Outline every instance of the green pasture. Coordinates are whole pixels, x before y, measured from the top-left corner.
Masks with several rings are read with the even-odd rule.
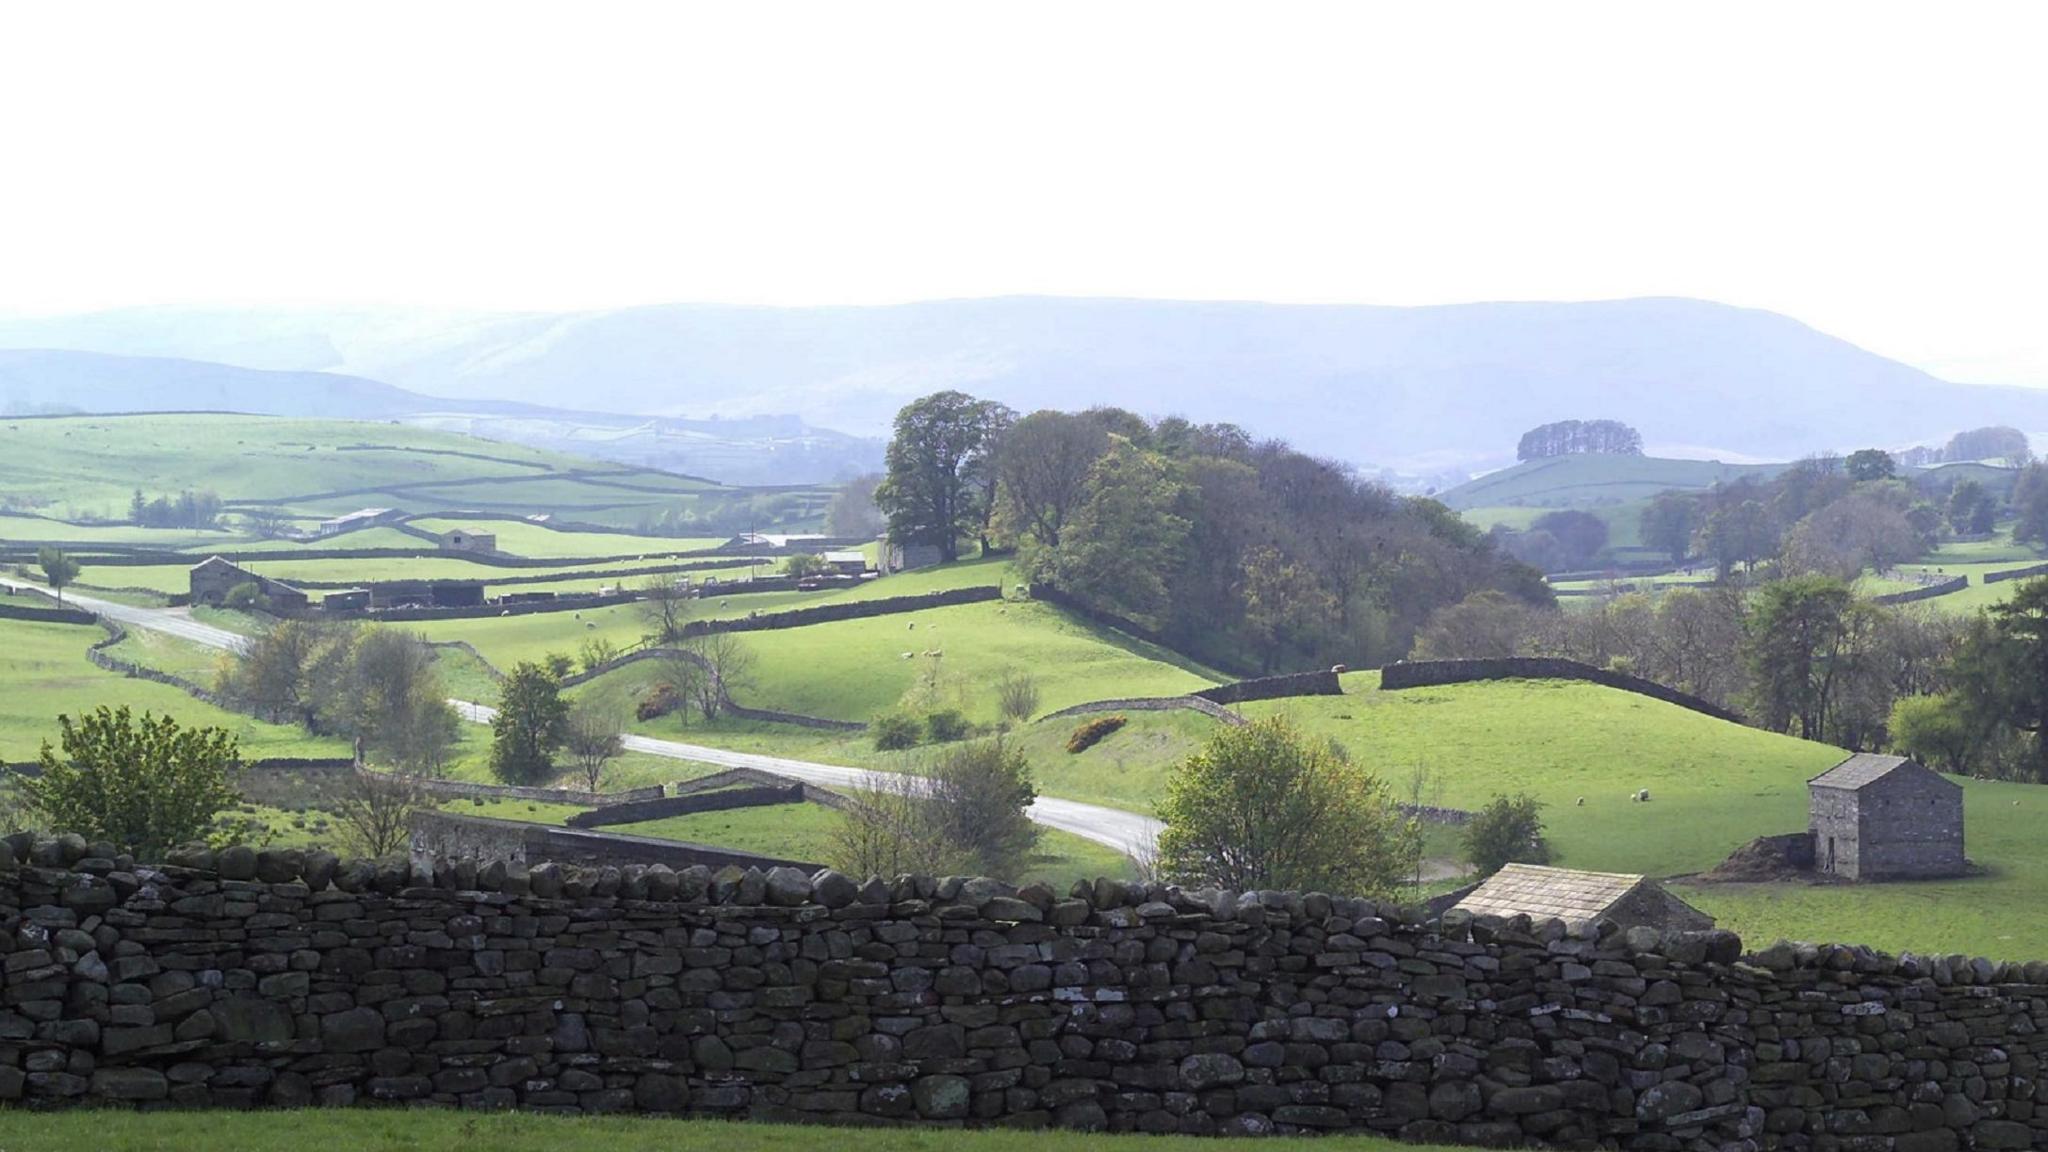
[[[568,558],[643,554],[651,557],[670,553],[713,549],[725,543],[728,538],[699,537],[693,538],[664,537],[612,532],[589,532],[562,530],[535,523],[491,519],[444,516],[419,518],[408,522],[413,527],[442,534],[457,528],[496,535],[499,550],[516,556],[540,558]]]
[[[2041,895],[2048,890],[2048,845],[2041,836],[2042,821],[2048,817],[2048,788],[2029,784],[1961,779],[1965,789],[1966,853],[1982,873],[1955,880],[1829,885],[1777,884],[1681,884],[1677,892],[1757,948],[1779,939],[1864,943],[1893,952],[1958,953],[2021,960],[2048,957],[2048,917],[2039,913]]]
[[[63,521],[29,516],[0,516],[0,542],[65,545],[86,543],[159,548],[169,551],[191,548],[197,550],[228,545],[240,547],[239,536],[231,531],[157,528],[148,528],[127,524],[74,524]],[[0,474],[5,474],[6,467],[0,464]],[[119,513],[126,514],[125,504]]]
[[[434,544],[403,532],[389,525],[381,525],[331,536],[304,539],[248,539],[230,540],[225,543],[200,543],[181,549],[200,559],[219,552],[231,552],[238,555],[257,553],[272,554],[284,557],[311,550],[390,548],[394,549],[431,550]]]
[[[1446,1148],[1356,1136],[1225,1138],[943,1128],[842,1128],[642,1117],[561,1117],[524,1113],[392,1108],[371,1109],[223,1112],[11,1112],[0,1124],[0,1152],[302,1152],[310,1148],[345,1149],[349,1152],[713,1152],[813,1152],[822,1140],[839,1152],[1449,1152]]]
[[[1644,501],[1667,489],[1702,490],[1748,476],[1769,477],[1787,466],[1782,464],[1738,465],[1719,462],[1616,455],[1572,455],[1528,461],[1479,477],[1439,495],[1438,499],[1453,509],[1486,509],[1509,506],[1549,509],[1575,507],[1588,509]]]
[[[86,661],[85,650],[106,635],[99,627],[0,619],[0,650],[7,654],[0,662],[0,761],[33,760],[43,740],[57,741],[60,731],[56,718],[61,714],[80,715],[100,705],[171,715],[187,726],[219,726],[238,736],[245,760],[276,756],[330,756],[347,754],[344,742],[309,737],[295,729],[267,724],[204,703],[173,687],[104,671]]]
[[[0,473],[10,494],[38,508],[117,517],[125,514],[132,492],[138,487],[151,496],[189,489],[211,490],[228,500],[269,500],[322,491],[397,486],[432,481],[518,477],[587,466],[583,461],[537,450],[391,424],[237,415],[152,414],[0,420]]]
[[[1075,621],[1045,604],[983,603],[740,635],[753,660],[752,686],[739,695],[743,703],[829,718],[863,720],[901,703],[919,710],[955,707],[976,723],[991,724],[997,719],[991,686],[1007,669],[1028,672],[1039,681],[1043,711],[1114,696],[1176,695],[1220,682],[1216,675],[1149,645]],[[646,662],[607,675],[635,685],[659,678],[659,663]]]

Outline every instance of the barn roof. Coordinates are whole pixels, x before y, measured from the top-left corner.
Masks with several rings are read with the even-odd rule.
[[[1947,783],[1954,784],[1906,757],[1869,753],[1860,753],[1849,757],[1834,767],[1809,781],[1810,786],[1848,790],[1858,790],[1869,786],[1903,768],[1928,775]]]
[[[1593,872],[1511,863],[1489,878],[1454,907],[1478,915],[1511,916],[1524,913],[1536,921],[1556,917],[1572,925],[1598,919],[1646,880],[1642,875]]]

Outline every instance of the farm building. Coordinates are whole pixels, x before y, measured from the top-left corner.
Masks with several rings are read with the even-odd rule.
[[[943,558],[938,546],[926,543],[897,544],[885,536],[880,539],[882,561],[880,565],[881,570],[886,573],[900,572],[934,566],[942,562]]]
[[[464,529],[455,529],[438,535],[437,539],[440,550],[447,552],[493,554],[497,552],[496,537],[494,533],[475,532]]]
[[[829,570],[838,574],[859,576],[865,574],[868,569],[868,562],[865,554],[858,551],[826,551],[821,558]]]
[[[1701,930],[1713,927],[1713,919],[1664,890],[1658,883],[1641,875],[1601,873],[1510,863],[1453,906],[1476,915],[1510,916],[1527,915],[1535,922],[1556,917],[1572,928],[1609,919],[1624,928],[1643,926],[1665,929]]]
[[[310,600],[304,591],[251,571],[215,555],[191,568],[188,575],[189,602],[196,605],[218,605],[224,602],[232,590],[238,586],[254,584],[272,608],[283,610],[305,609]]]
[[[367,609],[370,605],[371,594],[368,589],[357,588],[331,591],[326,594],[322,601],[323,609],[329,611],[358,611]]]
[[[320,521],[316,528],[316,536],[325,537],[397,521],[405,515],[401,510],[386,508],[366,508],[340,516]]]
[[[1868,880],[1953,876],[1965,872],[1963,789],[1957,784],[1905,757],[1858,753],[1809,782],[1809,810],[1815,869],[1849,879]]]
[[[483,606],[485,598],[485,585],[482,581],[420,579],[381,582],[371,586],[371,606],[376,609],[407,607],[446,608]]]
[[[783,550],[795,547],[800,548],[831,539],[823,534],[774,534],[749,532],[735,537],[725,545],[729,549],[753,548],[771,550]]]

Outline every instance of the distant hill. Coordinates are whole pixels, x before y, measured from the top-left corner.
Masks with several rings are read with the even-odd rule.
[[[814,428],[792,415],[697,421],[587,412],[479,397],[452,399],[424,395],[361,377],[317,371],[252,368],[187,359],[48,349],[0,349],[0,415],[186,411],[235,412],[268,415],[393,421],[610,461],[708,477],[730,484],[802,484],[832,481],[880,467],[880,441]]]
[[[1734,465],[1717,462],[1637,456],[1587,454],[1552,457],[1529,461],[1475,478],[1436,497],[1458,511],[1495,507],[1586,508],[1641,502],[1664,490],[1702,490],[1748,476],[1767,478],[1782,470],[1786,465]]]
[[[0,345],[41,345],[208,359],[257,367],[350,373],[438,396],[696,417],[798,412],[808,424],[879,436],[904,400],[954,386],[1025,408],[1113,403],[1147,413],[1236,422],[1329,456],[1423,471],[1507,463],[1523,431],[1562,418],[1620,419],[1640,429],[1650,450],[1685,444],[1687,455],[1783,460],[1821,449],[1899,446],[1990,422],[2048,431],[2048,391],[1957,385],[1858,348],[1782,315],[1681,298],[1578,303],[1495,303],[1411,308],[1020,297],[868,307],[775,308],[681,305],[563,314],[425,314],[367,311],[140,310],[48,319],[0,321]]]

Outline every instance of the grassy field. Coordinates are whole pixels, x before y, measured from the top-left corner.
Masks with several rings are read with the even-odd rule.
[[[1180,694],[1220,682],[1214,674],[1140,642],[1074,621],[1046,604],[984,603],[742,635],[755,664],[749,688],[734,694],[747,704],[837,719],[865,720],[900,703],[923,710],[952,706],[980,724],[996,720],[990,685],[1006,670],[1028,671],[1039,680],[1043,711],[1107,697]],[[604,676],[616,692],[661,678],[659,664],[649,661]]]
[[[1782,464],[1742,465],[1641,456],[1575,455],[1527,461],[1477,478],[1439,495],[1438,500],[1457,510],[1510,506],[1548,509],[1621,504],[1645,501],[1664,489],[1701,490],[1749,476],[1765,478],[1785,468]]]
[[[927,1128],[855,1129],[652,1118],[569,1118],[511,1113],[476,1113],[397,1108],[252,1112],[11,1112],[0,1125],[0,1152],[299,1152],[314,1147],[355,1152],[727,1152],[814,1152],[819,1142],[830,1142],[837,1152],[1396,1152],[1449,1152],[1445,1148],[1352,1136],[1229,1138],[1118,1136],[1091,1133]]]
[[[650,555],[710,549],[725,543],[727,538],[702,537],[696,538],[655,537],[634,534],[564,531],[538,524],[492,519],[468,519],[453,517],[430,517],[411,520],[410,526],[434,532],[446,532],[459,528],[496,535],[499,550],[517,556],[541,558],[559,557],[564,558],[645,554]]]
[[[271,756],[327,756],[347,754],[343,742],[311,738],[294,729],[264,723],[202,703],[174,687],[125,677],[96,668],[85,660],[85,649],[106,635],[98,627],[0,620],[0,650],[7,654],[0,662],[0,759],[15,761],[33,760],[43,740],[56,741],[60,731],[56,718],[61,714],[79,715],[101,704],[172,715],[185,725],[222,726],[239,737],[245,760]]]
[[[236,533],[224,530],[161,529],[122,524],[108,525],[81,525],[33,516],[0,516],[0,542],[54,543],[61,544],[85,542],[180,550],[185,549],[200,550],[232,543],[240,539]]]
[[[702,813],[628,825],[605,827],[603,831],[698,843],[795,860],[830,863],[833,857],[833,836],[845,818],[839,811],[813,804],[796,804]],[[1125,878],[1134,874],[1130,860],[1113,849],[1055,829],[1041,829],[1040,851],[1020,881],[1045,880],[1062,892],[1076,879],[1103,876]]]

